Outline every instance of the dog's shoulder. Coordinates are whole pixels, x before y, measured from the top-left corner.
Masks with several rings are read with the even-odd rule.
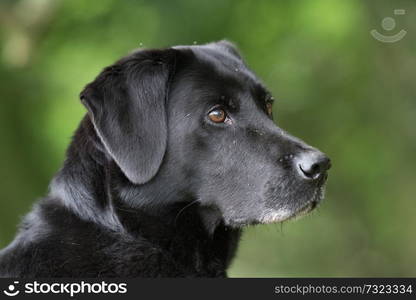
[[[162,274],[169,276],[180,276],[173,260],[164,251],[140,236],[133,237],[123,232],[113,231],[94,223],[81,219],[72,211],[59,204],[53,199],[44,198],[24,219],[15,240],[6,248],[0,252],[0,277],[130,277],[153,277]]]

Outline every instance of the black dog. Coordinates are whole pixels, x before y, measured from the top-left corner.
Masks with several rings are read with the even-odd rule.
[[[81,100],[89,111],[77,131],[69,148],[64,166],[52,181],[49,195],[40,201],[26,217],[15,240],[5,249],[0,252],[0,276],[8,277],[223,277],[235,253],[242,227],[251,224],[279,222],[311,211],[321,199],[330,161],[324,154],[286,133],[273,123],[271,106],[273,99],[262,84],[245,65],[234,46],[230,42],[222,41],[201,46],[181,46],[160,50],[139,50],[108,67],[81,92]]]

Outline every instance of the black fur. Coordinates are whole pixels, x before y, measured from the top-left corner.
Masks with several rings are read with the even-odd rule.
[[[51,182],[49,195],[40,201],[26,217],[15,240],[0,252],[0,277],[224,277],[236,250],[241,230],[244,225],[282,221],[313,209],[321,198],[329,161],[322,153],[276,127],[267,111],[267,104],[273,99],[252,72],[248,70],[234,46],[230,42],[223,41],[201,46],[180,46],[166,49],[137,51],[104,70],[81,94],[81,99],[89,112],[81,123],[68,150],[64,166]],[[217,106],[227,112],[227,122],[213,124],[206,115]]]

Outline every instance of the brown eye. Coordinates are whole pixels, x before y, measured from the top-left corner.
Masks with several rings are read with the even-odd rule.
[[[267,112],[269,116],[272,116],[272,102],[271,104],[270,102],[266,104]]]
[[[217,108],[209,112],[208,116],[211,121],[215,123],[223,123],[226,119],[227,116],[225,111],[224,110],[220,108]]]

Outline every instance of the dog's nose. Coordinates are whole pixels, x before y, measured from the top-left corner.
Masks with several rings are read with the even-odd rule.
[[[326,155],[321,152],[317,151],[309,151],[303,153],[296,158],[295,161],[298,171],[302,177],[311,180],[315,180],[319,178],[325,174],[328,169],[330,169],[331,165],[330,159]]]

